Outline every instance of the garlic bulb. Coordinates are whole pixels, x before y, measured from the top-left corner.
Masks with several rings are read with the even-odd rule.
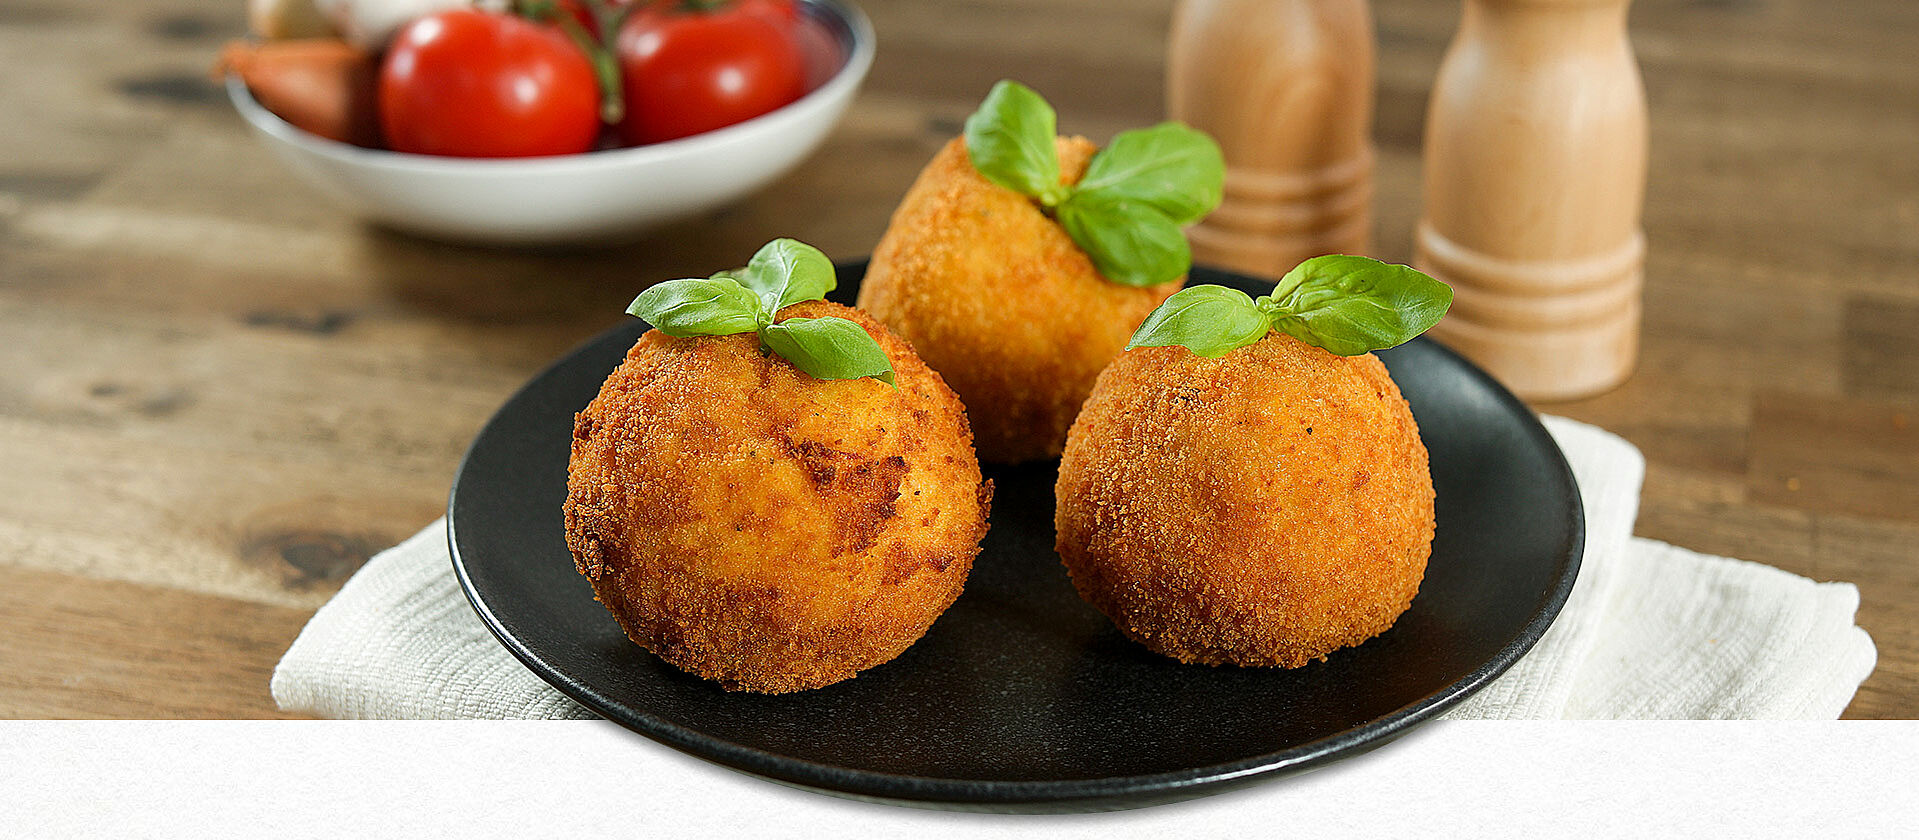
[[[319,11],[345,39],[357,46],[372,52],[383,50],[398,29],[413,19],[447,9],[474,6],[494,11],[504,11],[508,0],[311,0]]]

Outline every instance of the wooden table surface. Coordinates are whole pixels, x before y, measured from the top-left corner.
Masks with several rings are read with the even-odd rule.
[[[327,205],[268,156],[204,74],[221,42],[242,32],[241,0],[0,0],[0,287],[0,717],[242,717],[279,715],[266,690],[271,667],[311,613],[369,556],[434,520],[468,439],[517,384],[572,345],[623,318],[622,308],[644,284],[733,265],[773,235],[798,236],[843,259],[869,252],[912,177],[1000,76],[1026,80],[1058,105],[1064,130],[1097,137],[1159,119],[1169,0],[862,0],[881,36],[878,64],[847,117],[812,161],[753,199],[622,248],[583,253],[499,252],[440,244],[369,228]],[[1649,460],[1638,533],[1858,587],[1880,661],[1847,716],[1919,718],[1919,308],[1919,5],[1905,0],[1641,0],[1632,11],[1633,36],[1648,88],[1652,124],[1643,360],[1627,385],[1598,399],[1539,407],[1606,426],[1638,444]],[[1428,88],[1459,11],[1456,3],[1380,1],[1378,257],[1405,261],[1418,204],[1419,140]]]

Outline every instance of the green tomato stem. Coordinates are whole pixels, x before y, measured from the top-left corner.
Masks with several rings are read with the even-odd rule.
[[[608,125],[617,125],[624,119],[624,103],[620,67],[613,52],[606,43],[596,39],[571,15],[559,14],[555,16],[560,27],[586,55],[593,68],[602,93],[600,115],[602,122]],[[604,34],[607,20],[597,2],[589,7],[601,25]]]

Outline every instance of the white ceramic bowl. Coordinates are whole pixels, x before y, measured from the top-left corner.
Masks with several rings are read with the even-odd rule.
[[[869,19],[857,9],[838,0],[801,0],[801,7],[837,37],[847,58],[836,74],[797,101],[760,117],[699,135],[646,146],[540,158],[480,159],[417,155],[359,147],[318,137],[286,123],[260,105],[235,76],[227,79],[227,90],[237,110],[275,153],[306,181],[368,219],[401,229],[436,237],[500,244],[532,244],[612,239],[636,234],[651,227],[710,210],[742,198],[789,171],[817,147],[843,113],[873,63],[876,42]]]

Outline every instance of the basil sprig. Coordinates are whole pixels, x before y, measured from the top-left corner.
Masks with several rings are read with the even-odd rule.
[[[762,328],[759,336],[768,347],[806,373],[820,379],[846,379],[870,377],[895,385],[894,373],[888,358],[866,331],[856,323],[840,317],[793,318]]]
[[[1083,177],[1074,185],[1064,185],[1055,141],[1056,113],[1035,91],[1011,80],[999,81],[965,125],[964,138],[973,166],[989,181],[1034,199],[1046,213],[1055,218],[1105,278],[1129,286],[1152,286],[1178,279],[1191,267],[1191,250],[1180,227],[1198,221],[1220,204],[1225,166],[1218,146],[1205,134],[1174,121],[1121,133],[1092,158]]]
[[[1056,114],[1049,104],[1033,90],[1016,82],[1004,80],[994,85],[976,112],[964,124],[964,136],[970,159],[983,176],[998,185],[1038,200],[1047,208],[1056,207],[1069,191],[1061,182],[1061,168],[1055,143]]]
[[[874,339],[858,323],[837,317],[775,319],[779,310],[796,302],[821,299],[838,284],[832,262],[816,248],[792,239],[780,238],[760,248],[744,268],[720,272],[708,278],[691,278],[662,282],[641,293],[626,310],[670,336],[681,337],[756,333],[764,346],[813,377],[824,380],[869,377],[897,385],[890,361]]]
[[[1399,345],[1426,331],[1442,318],[1453,299],[1451,287],[1412,268],[1358,256],[1332,255],[1308,259],[1283,276],[1271,294],[1255,299],[1239,291],[1216,285],[1192,286],[1174,294],[1146,318],[1126,347],[1183,346],[1202,357],[1213,358],[1259,341],[1273,328],[1337,355],[1352,356]]]

